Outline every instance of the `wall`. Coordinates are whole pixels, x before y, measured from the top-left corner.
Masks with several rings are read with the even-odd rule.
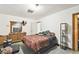
[[[72,47],[72,14],[75,13],[79,12],[79,5],[68,9],[66,9],[64,10],[53,14],[48,16],[41,19],[40,20],[42,23],[42,31],[47,30],[51,30],[49,31],[55,32],[56,35],[58,39],[58,40],[60,44],[60,23],[65,23],[63,22],[68,23],[69,33],[68,31],[68,36],[69,40],[68,38],[68,44],[71,49]]]
[[[10,23],[8,22],[13,21],[20,21],[24,20],[28,22],[27,23],[24,27],[23,25],[23,32],[27,32],[27,34],[31,34],[31,22],[35,21],[34,20],[25,18],[14,16],[2,14],[0,14],[0,35],[6,35],[10,33]]]

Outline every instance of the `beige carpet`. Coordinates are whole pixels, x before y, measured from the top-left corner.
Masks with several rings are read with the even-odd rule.
[[[46,52],[42,54],[79,54],[79,51],[74,51],[67,49],[68,50],[64,50],[59,47],[58,47],[54,49],[52,49],[52,48]],[[25,46],[22,42],[19,42],[14,44],[18,44],[20,47],[20,52],[19,50],[18,54],[33,54],[34,52],[30,49]]]

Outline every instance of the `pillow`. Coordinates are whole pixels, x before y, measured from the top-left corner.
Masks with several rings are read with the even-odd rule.
[[[42,31],[44,32],[39,32],[38,35],[46,35],[51,31]]]
[[[36,35],[44,35],[55,36],[55,33],[51,32],[48,30],[46,31],[40,32]]]

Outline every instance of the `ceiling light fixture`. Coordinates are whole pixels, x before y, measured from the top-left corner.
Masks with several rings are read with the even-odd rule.
[[[37,11],[41,8],[39,4],[35,4],[31,5],[32,4],[28,5],[28,9],[27,12],[34,13],[32,12]]]

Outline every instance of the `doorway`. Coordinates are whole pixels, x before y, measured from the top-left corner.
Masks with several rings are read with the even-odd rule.
[[[79,13],[77,13],[73,14],[72,18],[73,16],[72,25],[73,33],[72,38],[73,36],[73,40],[72,43],[73,41],[72,47],[73,45],[73,50],[76,51],[78,51],[79,49]]]

